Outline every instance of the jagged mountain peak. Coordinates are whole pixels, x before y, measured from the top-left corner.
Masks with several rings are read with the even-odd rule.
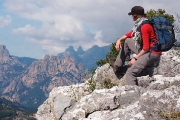
[[[97,45],[95,45],[91,48],[99,48],[99,46]]]
[[[2,62],[11,60],[10,59],[10,55],[8,50],[7,50],[5,45],[0,45],[0,61]]]
[[[85,52],[80,45],[77,50],[77,53],[80,55],[84,54]]]
[[[2,49],[6,49],[6,46],[4,45],[0,45],[0,51]]]
[[[69,46],[65,51],[66,52],[75,52],[74,47],[73,46]]]
[[[96,63],[97,61],[105,58],[106,54],[110,51],[109,46],[98,47],[100,46],[97,45],[95,45],[85,51],[83,50],[81,46],[80,45],[76,52],[73,47],[74,46],[68,46],[70,47],[66,49],[65,52],[61,53],[58,54],[59,57],[63,58],[65,56],[70,56],[74,58],[77,62],[81,62],[84,66],[85,69],[92,70],[90,69],[95,68],[97,67]]]
[[[71,84],[83,82],[82,79],[82,75],[83,77],[85,69],[84,71],[82,64],[78,63],[72,58],[70,56],[66,56],[63,58],[61,58],[57,56],[49,55],[45,55],[44,59],[37,60],[32,63],[28,68],[23,71],[21,75],[17,76],[4,90],[2,96],[7,99],[11,101],[13,100],[21,104],[21,105],[30,107],[31,106],[36,107],[44,101],[44,100],[48,95],[50,90],[53,88],[58,86],[71,85]]]
[[[50,55],[47,54],[44,56],[44,60],[49,60],[50,56]]]

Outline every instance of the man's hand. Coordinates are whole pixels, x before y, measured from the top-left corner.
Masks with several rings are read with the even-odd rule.
[[[133,59],[132,57],[131,61],[127,64],[132,65],[133,65],[139,57],[143,55],[149,51],[147,50],[143,50],[143,49],[138,53],[140,54],[136,55]]]
[[[116,45],[115,47],[117,51],[121,50],[119,49],[122,48],[121,42],[125,40],[127,37],[125,34],[124,36],[123,36],[117,40]]]
[[[121,45],[121,41],[119,39],[116,43],[116,46],[115,47],[118,52],[122,46]]]
[[[128,63],[130,66],[132,65],[137,61],[133,58],[134,59],[130,59],[132,60]]]

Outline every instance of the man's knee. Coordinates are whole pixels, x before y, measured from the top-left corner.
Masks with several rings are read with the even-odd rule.
[[[128,38],[125,40],[125,44],[130,43],[128,42],[134,41],[130,38]]]

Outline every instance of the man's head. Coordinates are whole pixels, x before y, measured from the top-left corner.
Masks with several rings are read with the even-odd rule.
[[[140,6],[135,6],[130,10],[132,11],[127,14],[129,15],[146,15],[144,12],[144,8]]]
[[[132,11],[128,13],[128,15],[132,15],[133,20],[135,21],[139,18],[147,15],[144,13],[144,8],[140,6],[135,6],[130,10]]]

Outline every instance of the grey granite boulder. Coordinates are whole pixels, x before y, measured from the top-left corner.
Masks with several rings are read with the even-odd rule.
[[[171,115],[180,114],[180,65],[180,58],[176,50],[172,50],[162,54],[159,65],[154,65],[152,77],[148,75],[144,76],[138,77],[139,85],[141,86],[132,86],[124,85],[125,77],[121,78],[119,81],[114,74],[111,67],[107,64],[97,69],[94,76],[91,78],[96,82],[95,86],[95,90],[92,92],[88,90],[90,84],[84,83],[71,86],[58,87],[53,89],[50,94],[48,99],[39,107],[35,117],[39,120],[50,120],[54,119],[65,120],[158,120],[173,119]],[[112,82],[118,84],[113,87],[109,89],[103,88],[105,79],[110,79]]]

